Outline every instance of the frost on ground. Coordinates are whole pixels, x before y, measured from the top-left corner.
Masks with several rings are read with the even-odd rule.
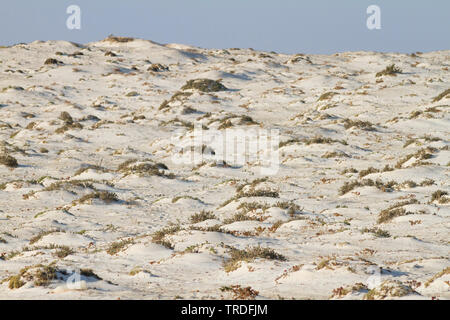
[[[407,54],[349,52],[330,55],[282,54],[244,49],[213,50],[173,44],[161,45],[150,41],[117,37],[83,45],[60,41],[35,42],[0,48],[0,298],[79,299],[119,298],[124,299],[262,299],[411,299],[450,298],[449,230],[450,100],[450,51]],[[279,171],[273,175],[261,175],[257,161],[249,161],[239,166],[219,164],[208,158],[200,163],[174,162],[176,140],[190,137],[196,124],[208,130],[245,129],[279,129]],[[216,146],[202,145],[198,152],[214,153]]]

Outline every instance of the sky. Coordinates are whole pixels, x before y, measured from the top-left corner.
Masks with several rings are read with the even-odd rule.
[[[179,43],[208,48],[252,48],[257,50],[296,53],[327,54],[346,51],[374,51],[407,53],[450,49],[450,0],[444,0],[312,0],[308,1],[296,0],[143,0],[42,0],[38,1],[22,0],[0,0],[0,45],[9,45],[37,40],[63,40],[84,43],[101,40],[112,34],[147,39],[162,43]],[[67,29],[66,22],[70,15],[65,12],[70,5],[79,5],[81,12],[81,29]],[[379,5],[381,29],[368,29],[366,22],[370,15],[366,11],[369,5]]]

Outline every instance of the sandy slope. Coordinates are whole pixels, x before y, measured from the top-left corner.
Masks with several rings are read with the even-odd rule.
[[[152,299],[237,297],[240,285],[257,291],[257,298],[332,298],[354,299],[371,298],[449,298],[449,197],[449,117],[450,96],[436,97],[449,88],[450,50],[412,55],[364,52],[341,53],[333,55],[288,55],[243,49],[210,50],[178,45],[164,45],[137,39],[129,42],[103,41],[81,45],[60,41],[35,42],[0,49],[0,156],[8,154],[18,160],[18,167],[0,166],[0,281],[0,298],[86,299],[111,298]],[[173,161],[176,151],[174,140],[182,144],[192,133],[192,124],[201,124],[212,130],[225,123],[228,116],[233,128],[280,129],[279,169],[276,175],[262,176],[255,161],[239,166],[220,166],[208,158],[198,166]],[[214,92],[180,89],[188,80],[199,78],[218,80],[229,90]],[[256,246],[273,249],[269,254],[261,254],[239,261],[245,252]],[[394,63],[403,73],[375,77],[376,73]],[[110,201],[82,196],[107,191],[118,196]],[[211,213],[192,222],[191,216],[204,210]],[[61,61],[57,64],[43,64],[49,57]],[[72,119],[59,119],[62,111],[69,113]],[[74,277],[73,269],[83,269],[81,277]],[[345,183],[357,181],[351,188],[340,189]],[[129,159],[138,159],[135,163],[119,166]],[[235,264],[230,263],[231,253],[238,257]],[[249,115],[254,123],[239,120]],[[18,288],[9,289],[15,278]],[[176,92],[193,93],[173,97]],[[165,233],[154,234],[166,226]]]

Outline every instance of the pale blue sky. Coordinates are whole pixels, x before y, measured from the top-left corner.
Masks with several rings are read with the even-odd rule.
[[[0,46],[37,40],[65,40],[83,43],[103,39],[110,34],[143,38],[163,43],[182,43],[208,48],[251,47],[255,49],[288,53],[329,53],[360,50],[402,52],[428,51],[450,49],[450,0],[444,0],[312,0],[308,1],[294,0],[161,0],[130,0],[126,1],[112,0],[42,0],[38,1],[22,0],[0,0]],[[81,30],[70,30],[66,28],[66,8],[73,3],[81,7]],[[381,30],[369,30],[366,26],[366,7],[376,3],[381,9]]]

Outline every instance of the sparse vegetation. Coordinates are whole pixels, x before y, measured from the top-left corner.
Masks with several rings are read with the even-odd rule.
[[[56,65],[63,64],[62,62],[56,59],[52,58],[49,58],[45,60],[44,64],[47,65]]]
[[[119,199],[115,193],[108,191],[95,191],[93,192],[85,195],[78,199],[78,203],[85,203],[92,200],[93,199],[98,199],[103,201],[108,204],[111,203],[120,201],[119,200]]]
[[[402,70],[393,64],[388,66],[385,69],[377,73],[376,76],[377,77],[386,76],[384,75],[391,76],[396,76],[396,74],[402,73]]]
[[[169,69],[169,67],[158,63],[159,64],[152,64],[147,70],[147,71],[160,72],[168,71]]]
[[[260,247],[257,247],[249,247],[243,250],[232,248],[230,252],[231,258],[225,263],[224,267],[226,272],[232,272],[240,267],[240,262],[251,262],[256,259],[260,258],[263,259],[285,261],[286,259],[282,254],[276,253],[273,249]]]
[[[213,92],[224,91],[228,89],[223,85],[223,84],[218,81],[209,79],[193,79],[195,80],[190,80],[180,89],[183,90],[194,89],[203,92]]]
[[[32,237],[29,241],[30,246],[31,245],[37,242],[45,236],[54,233],[60,232],[62,231],[58,229],[56,230],[42,231],[37,234],[37,235]]]
[[[371,233],[377,237],[386,238],[391,236],[389,232],[375,227],[373,228],[365,228],[360,232],[365,233]]]
[[[167,227],[155,232],[152,236],[152,242],[159,244],[167,248],[172,249],[173,249],[173,245],[168,241],[164,239],[167,235],[171,235],[176,233],[181,230],[181,227],[178,225],[174,226],[171,226]]]
[[[396,280],[386,280],[381,283],[381,285],[377,287],[372,289],[364,295],[363,300],[369,300],[384,299],[388,297],[402,297],[411,294],[417,293],[410,287],[401,283],[400,281]]]
[[[445,204],[450,202],[450,197],[445,197],[448,195],[448,191],[438,190],[434,192],[433,193],[431,196],[431,202],[437,201],[437,202],[441,204]]]
[[[207,220],[212,219],[216,219],[215,215],[212,212],[203,210],[199,213],[197,213],[191,216],[190,218],[190,222],[193,223],[198,223]]]
[[[4,155],[0,155],[0,164],[1,164],[8,167],[13,168],[17,167],[18,166],[18,162],[17,159],[12,156],[7,154],[2,154]]]
[[[413,212],[407,211],[403,208],[403,206],[420,203],[417,199],[414,198],[412,199],[401,202],[399,202],[381,211],[378,216],[377,222],[380,223],[385,223],[390,221],[396,217],[405,215],[409,214],[413,214]]]
[[[349,129],[354,127],[359,128],[363,130],[370,131],[376,131],[376,130],[373,126],[373,124],[368,121],[354,120],[349,119],[345,119],[344,122],[344,127],[345,129]]]
[[[134,243],[133,239],[131,238],[127,239],[126,239],[114,242],[110,244],[106,251],[109,255],[114,255],[120,252],[120,251],[124,251],[122,250],[129,245]]]
[[[318,98],[318,101],[328,100],[329,99],[338,93],[334,92],[327,92],[323,94]]]
[[[349,192],[358,187],[369,186],[373,186],[379,189],[384,192],[388,192],[392,191],[392,188],[397,184],[395,181],[383,182],[380,180],[373,181],[372,179],[365,179],[361,181],[354,180],[345,182],[343,186],[339,189],[339,195],[343,195]]]
[[[242,287],[239,285],[234,285],[230,286],[222,286],[219,291],[226,292],[231,292],[233,295],[233,299],[236,300],[254,300],[257,295],[258,297],[259,293],[259,292],[251,288],[250,286],[246,287]]]
[[[432,102],[437,102],[450,95],[450,88],[444,91],[433,99]]]
[[[66,257],[74,253],[74,250],[67,246],[61,246],[55,253],[56,256],[61,259]]]
[[[450,274],[450,267],[447,267],[438,273],[433,276],[433,277],[426,281],[424,285],[426,288],[430,286],[432,282],[433,282],[437,279],[445,275],[446,275]]]

